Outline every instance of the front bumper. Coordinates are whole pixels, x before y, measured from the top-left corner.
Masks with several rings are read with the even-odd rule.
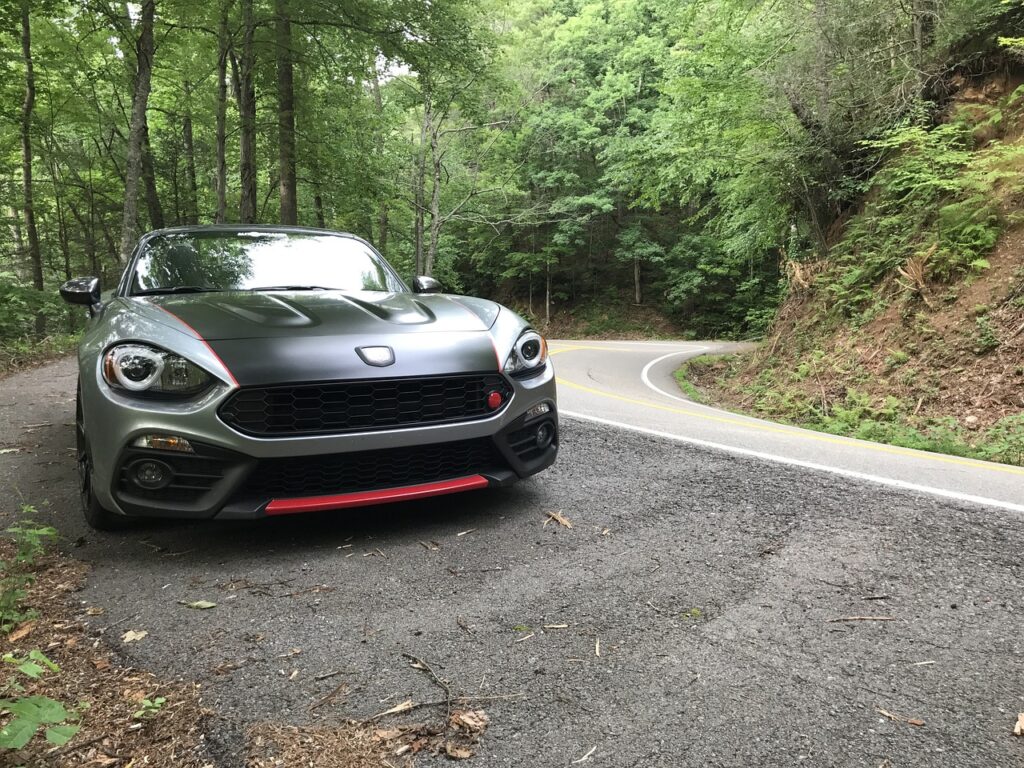
[[[526,380],[509,379],[514,391],[506,407],[493,417],[467,422],[357,433],[267,439],[245,435],[226,425],[217,415],[218,408],[234,390],[222,388],[191,404],[140,402],[113,392],[100,380],[91,382],[98,390],[86,398],[85,419],[93,458],[95,491],[104,507],[131,517],[250,519],[269,515],[376,504],[507,484],[540,471],[554,463],[558,450],[558,423],[553,369],[550,364],[542,375]],[[193,454],[133,447],[136,437],[148,434],[169,434],[187,438],[195,450]],[[157,461],[174,476],[171,483],[157,490],[142,488],[133,478],[140,463]],[[541,425],[547,425],[550,442],[536,439]],[[545,402],[548,412],[530,416],[530,410]]]

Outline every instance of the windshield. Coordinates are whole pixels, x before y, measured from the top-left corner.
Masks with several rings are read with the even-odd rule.
[[[160,235],[148,241],[137,261],[131,283],[131,293],[135,295],[168,292],[240,290],[323,290],[402,292],[406,288],[382,258],[360,241],[347,237],[325,234],[290,232],[195,232]]]

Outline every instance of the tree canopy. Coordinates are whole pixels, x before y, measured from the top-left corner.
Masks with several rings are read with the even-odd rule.
[[[295,223],[350,231],[371,241],[405,274],[435,274],[448,288],[506,300],[542,322],[567,303],[653,304],[698,334],[755,335],[765,330],[785,289],[785,264],[833,258],[837,229],[871,183],[881,158],[900,149],[893,132],[935,128],[956,81],[1007,66],[1020,55],[1021,4],[987,0],[780,0],[699,0],[669,4],[658,0],[303,0],[219,0],[206,4],[169,0],[134,3],[8,0],[0,12],[0,212],[0,340],[37,337],[74,326],[75,319],[54,301],[58,284],[74,275],[95,274],[111,285],[141,231],[178,224],[230,221]]]

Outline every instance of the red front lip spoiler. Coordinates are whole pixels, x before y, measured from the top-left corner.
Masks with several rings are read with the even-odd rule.
[[[455,479],[374,491],[357,492],[337,495],[305,497],[285,499],[274,499],[265,507],[266,515],[278,515],[349,508],[413,500],[489,487],[490,482],[480,474]]]

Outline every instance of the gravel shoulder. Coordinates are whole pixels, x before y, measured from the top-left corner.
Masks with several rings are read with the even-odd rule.
[[[3,491],[2,525],[15,520],[26,503],[62,531],[67,552],[93,566],[86,585],[73,599],[106,611],[88,620],[111,640],[126,663],[203,685],[203,704],[216,713],[206,737],[223,766],[239,766],[244,732],[254,722],[321,724],[368,717],[405,700],[436,701],[439,690],[401,654],[429,661],[456,693],[480,696],[491,720],[474,763],[489,766],[563,766],[591,752],[584,766],[890,765],[895,766],[1024,766],[1024,739],[1011,735],[1018,712],[1024,711],[1023,519],[1011,513],[957,505],[830,476],[566,420],[560,461],[550,471],[514,487],[410,504],[241,524],[148,523],[113,536],[87,531],[76,507],[73,459],[74,363],[65,360],[0,381],[0,451],[0,487]],[[147,630],[145,639],[125,645],[117,637],[126,629]],[[405,721],[443,716],[425,709],[404,716]],[[191,610],[181,602],[215,601],[211,610]],[[572,523],[571,529],[547,519],[556,510]],[[312,707],[344,682],[343,694]],[[418,766],[445,760],[420,756]]]

